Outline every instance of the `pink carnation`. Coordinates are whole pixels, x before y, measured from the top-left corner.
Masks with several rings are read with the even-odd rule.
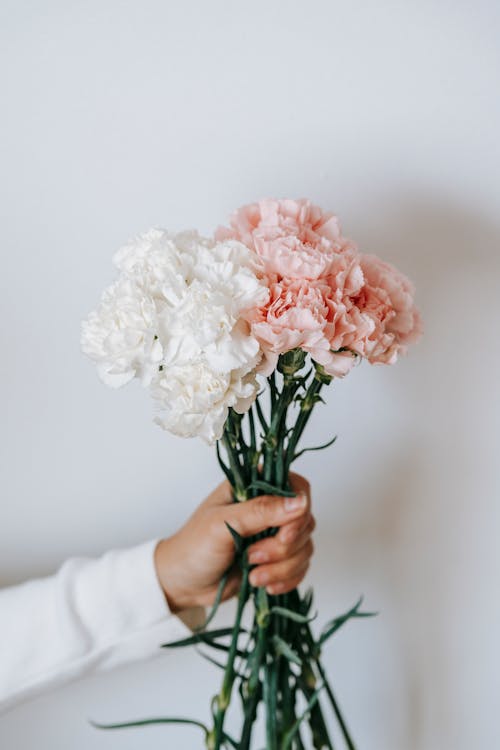
[[[328,368],[331,375],[344,375],[352,365],[353,357],[344,353],[335,356],[330,350],[330,345],[326,333],[328,329],[328,320],[331,315],[329,300],[330,286],[321,280],[292,279],[288,280],[273,281],[270,285],[270,298],[267,304],[259,310],[256,318],[252,323],[252,332],[259,341],[266,356],[266,362],[262,369],[268,375],[275,367],[279,354],[298,348],[310,353],[314,360]]]
[[[252,249],[263,259],[266,272],[289,278],[316,279],[328,272],[331,264],[339,253],[352,253],[355,248],[351,242],[342,236],[338,219],[333,213],[326,213],[306,199],[295,200],[287,199],[279,200],[268,199],[239,208],[232,216],[229,228],[221,227],[216,232],[216,239],[238,239]]]
[[[372,332],[366,337],[364,354],[371,363],[392,364],[396,362],[398,355],[406,353],[408,345],[417,342],[422,333],[422,323],[420,315],[414,303],[414,287],[407,277],[390,264],[372,255],[362,255],[360,261],[364,276],[365,282],[359,294],[355,299],[355,304],[363,315],[370,318],[374,325]]]
[[[245,244],[259,256],[262,262],[262,275],[271,291],[267,305],[248,312],[248,320],[264,354],[261,370],[266,375],[274,369],[279,355],[297,347],[309,352],[314,360],[323,366],[328,374],[341,377],[350,370],[357,356],[366,357],[370,362],[392,364],[400,353],[405,353],[408,344],[418,339],[422,328],[419,314],[413,303],[414,290],[409,280],[393,267],[373,256],[360,256],[354,244],[342,236],[338,219],[331,213],[324,212],[307,200],[280,200],[268,199],[239,208],[232,216],[229,227],[220,227],[216,233],[217,240],[236,239]]]

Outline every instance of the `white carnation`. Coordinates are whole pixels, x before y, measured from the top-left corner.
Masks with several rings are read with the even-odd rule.
[[[156,335],[157,326],[155,306],[150,298],[130,279],[122,277],[103,292],[100,305],[92,312],[82,324],[81,346],[84,353],[96,362],[99,377],[107,386],[120,387],[136,377],[140,378],[144,385],[148,385],[156,373],[162,357],[162,347]]]
[[[245,312],[266,303],[268,288],[259,278],[259,258],[241,243],[233,240],[218,242],[201,237],[194,231],[172,234],[160,229],[154,229],[135,238],[115,254],[114,262],[121,273],[117,282],[104,293],[100,306],[83,324],[82,348],[97,364],[100,377],[108,384],[119,386],[137,376],[148,389],[162,411],[156,420],[164,428],[183,436],[199,435],[210,443],[221,437],[229,407],[241,412],[249,408],[257,393],[255,372],[262,357],[261,349],[245,318]]]
[[[245,373],[234,370],[224,373],[212,371],[207,363],[201,360],[197,362],[170,366],[151,387],[151,392],[162,412],[154,421],[168,431],[183,437],[198,435],[211,444],[221,437],[230,406],[240,413],[247,410],[255,398],[258,387],[254,372]]]
[[[156,299],[161,304],[162,298],[174,300],[186,287],[192,279],[192,273],[194,249],[209,242],[194,231],[172,234],[160,229],[152,229],[147,232],[137,236],[115,253],[113,259],[114,265],[129,278],[146,290],[149,296]]]

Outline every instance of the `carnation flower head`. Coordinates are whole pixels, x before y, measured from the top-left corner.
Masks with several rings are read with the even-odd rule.
[[[373,255],[362,255],[360,260],[365,282],[354,301],[361,313],[372,321],[373,329],[366,338],[364,355],[372,364],[392,364],[396,362],[399,355],[406,353],[409,344],[417,342],[421,336],[423,328],[420,314],[414,303],[414,287],[408,278],[392,265]]]
[[[279,355],[299,346],[305,350],[332,375],[343,376],[350,370],[355,360],[354,355],[346,346],[351,343],[355,317],[351,314],[348,322],[348,309],[353,308],[348,296],[358,293],[363,283],[363,276],[359,263],[359,255],[354,244],[342,236],[339,220],[333,213],[325,212],[308,200],[270,199],[242,207],[232,215],[229,227],[217,229],[216,238],[236,238],[251,248],[261,261],[270,291],[270,300],[259,312],[252,324],[252,330],[259,340],[266,356],[260,368],[267,375],[275,365]]]
[[[326,212],[306,199],[293,200],[289,199],[266,199],[240,208],[232,215],[229,227],[220,227],[215,234],[218,239],[236,238],[255,251],[263,259],[265,272],[288,278],[315,279],[328,273],[331,264],[339,253],[352,252],[355,248],[351,242],[342,236],[339,220],[333,213]]]
[[[330,375],[343,376],[353,366],[354,358],[350,352],[332,350],[329,336],[337,327],[332,317],[335,304],[331,297],[331,287],[323,280],[282,279],[271,283],[269,302],[259,310],[259,318],[252,322],[252,330],[266,354],[266,358],[261,367],[262,374],[270,374],[275,367],[280,354],[299,348],[311,354],[312,358],[324,367],[326,373]],[[336,349],[341,348],[340,342]]]
[[[220,227],[215,234],[218,239],[236,238],[249,247],[261,261],[270,291],[269,301],[252,317],[252,331],[259,340],[265,355],[260,368],[266,375],[275,367],[278,356],[296,347],[308,352],[331,375],[342,376],[349,372],[357,358],[365,357],[371,362],[393,363],[399,353],[405,353],[408,344],[418,339],[421,329],[420,317],[413,303],[414,291],[407,279],[395,269],[372,256],[362,256],[353,243],[342,235],[339,221],[335,215],[324,211],[307,200],[267,199],[240,208],[232,215],[229,227]]]
[[[210,368],[204,358],[196,361],[173,365],[165,369],[152,385],[151,393],[156,402],[161,413],[154,419],[162,428],[182,437],[196,435],[202,437],[208,444],[212,444],[221,437],[230,407],[239,413],[245,413],[254,401],[258,387],[254,371],[245,372],[246,368],[218,372]]]
[[[82,324],[82,350],[96,362],[100,377],[108,385],[119,386],[138,376],[165,414],[155,421],[177,434],[200,435],[210,443],[219,438],[230,407],[246,410],[258,391],[254,373],[263,355],[246,316],[247,311],[266,303],[269,291],[257,274],[259,266],[258,259],[242,243],[232,240],[220,242],[201,237],[195,232],[172,234],[156,228],[135,238],[115,254],[114,261],[121,273],[117,282],[105,291],[100,306]]]
[[[153,300],[131,279],[122,276],[104,291],[98,308],[89,314],[82,324],[81,346],[83,352],[96,363],[99,377],[107,386],[120,387],[136,377],[140,379],[145,386],[149,385],[156,372],[162,356],[162,349],[156,334],[158,327],[156,310]]]

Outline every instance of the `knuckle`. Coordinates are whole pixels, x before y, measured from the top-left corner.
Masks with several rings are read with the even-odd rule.
[[[217,514],[213,514],[207,522],[207,528],[208,534],[212,537],[221,538],[224,533],[228,533],[223,518]]]
[[[296,523],[288,523],[280,528],[278,533],[277,538],[282,545],[286,546],[295,537],[296,529]]]
[[[253,511],[258,522],[267,523],[269,514],[268,510],[269,506],[267,496],[259,496],[253,500]]]
[[[279,546],[279,553],[280,559],[284,560],[288,559],[291,555],[293,547],[292,543],[289,541],[284,541]]]
[[[283,538],[276,536],[275,549],[277,555],[282,558],[286,558],[290,553],[292,542],[289,537]]]
[[[306,491],[308,494],[310,491],[310,483],[307,478],[306,479],[303,475],[297,474],[296,473],[295,478],[297,483],[300,484],[301,488],[302,489]]]

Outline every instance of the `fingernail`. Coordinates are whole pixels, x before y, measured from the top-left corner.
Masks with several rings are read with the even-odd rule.
[[[277,584],[275,585],[271,585],[266,588],[267,593],[271,595],[277,594],[283,589],[282,585]]]
[[[306,494],[302,492],[297,495],[292,497],[285,497],[284,501],[284,505],[285,511],[290,512],[298,510],[305,507],[307,503],[307,499]]]
[[[255,572],[251,573],[250,578],[250,582],[253,586],[257,587],[262,586],[269,580],[269,575],[264,571]]]
[[[249,552],[248,559],[250,564],[262,563],[267,560],[267,556],[264,551],[257,549],[258,550],[253,550]]]

